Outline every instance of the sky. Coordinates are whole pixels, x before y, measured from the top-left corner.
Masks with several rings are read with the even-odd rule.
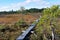
[[[40,8],[38,9],[49,7],[53,5],[60,5],[60,0],[0,0],[0,11],[6,11],[13,10],[17,10],[21,8],[19,7],[24,7],[25,9],[36,8]]]

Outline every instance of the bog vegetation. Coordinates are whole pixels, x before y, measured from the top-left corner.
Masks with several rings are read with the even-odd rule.
[[[26,21],[28,21],[31,20],[31,22],[30,23],[33,23],[33,20],[36,19],[33,16],[36,15],[36,13],[41,13],[43,9],[31,8],[31,9],[25,9],[22,7],[21,10],[13,11],[13,10],[12,11],[2,11],[2,12],[0,12],[0,18],[1,18],[1,21],[0,21],[0,40],[15,40],[22,33],[23,30],[27,29],[29,27],[29,24],[27,22],[26,23],[24,19],[27,19],[30,18],[29,20]],[[8,25],[7,24],[4,24],[2,26],[1,21],[2,21],[3,24],[5,22],[5,23],[9,21],[11,22],[12,21],[13,22],[11,19],[14,19],[17,20],[20,17],[21,19],[18,21],[17,22],[14,22],[14,24]],[[31,18],[31,15],[29,15],[29,14],[35,13]],[[20,16],[20,14],[23,14],[23,15],[25,18],[23,18],[22,16]],[[5,19],[5,21],[3,19]],[[6,18],[6,17],[8,17]],[[16,18],[18,18],[16,19]],[[27,15],[28,14],[28,15]],[[18,16],[17,16],[18,15]],[[26,17],[25,17],[26,16]],[[11,21],[10,20],[11,20]],[[4,22],[3,21],[4,21]]]
[[[54,28],[54,32],[56,35],[60,35],[60,6],[58,5],[53,5],[52,7],[48,8],[36,9],[38,8],[25,9],[22,7],[20,12],[20,10],[16,11],[11,10],[13,11],[10,11],[6,12],[8,11],[0,12],[0,15],[13,14],[17,14],[21,13],[26,15],[27,14],[32,13],[30,14],[35,13],[36,13],[35,16],[37,13],[41,13],[41,15],[40,20],[35,28],[35,30],[34,30],[36,35],[32,34],[30,37],[30,40],[47,40],[47,38],[51,38],[52,33],[51,35],[52,32],[52,28]],[[24,20],[20,20],[13,25],[0,25],[0,39],[5,40],[14,40],[23,32],[21,31],[27,29],[29,25],[27,25],[27,24]]]

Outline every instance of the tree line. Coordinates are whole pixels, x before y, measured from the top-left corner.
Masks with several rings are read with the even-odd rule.
[[[23,7],[19,10],[15,11],[14,10],[8,11],[2,11],[1,10],[0,15],[5,14],[16,14],[20,13],[24,14],[31,13],[41,13],[44,9],[45,8],[39,9],[37,8],[25,9]]]

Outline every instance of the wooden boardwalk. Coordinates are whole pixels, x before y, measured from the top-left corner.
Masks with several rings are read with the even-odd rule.
[[[31,24],[29,28],[25,30],[26,31],[22,33],[16,40],[28,40],[29,38],[28,37],[30,36],[31,32],[39,21],[39,19],[35,21],[35,24]]]

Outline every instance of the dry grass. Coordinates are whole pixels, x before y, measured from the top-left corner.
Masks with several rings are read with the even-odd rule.
[[[12,24],[17,22],[17,21],[22,19],[23,17],[23,20],[27,22],[27,23],[31,23],[38,18],[36,16],[32,16],[31,14],[26,15],[18,14],[10,14],[8,15],[0,15],[0,24]]]

